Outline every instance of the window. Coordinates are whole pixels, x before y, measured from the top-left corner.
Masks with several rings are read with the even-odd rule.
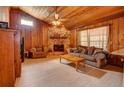
[[[108,39],[107,41],[108,35],[107,37],[108,28],[106,25],[105,27],[101,27],[93,29],[90,29],[89,31],[90,45],[91,46],[93,46],[106,49],[107,43]]]
[[[85,46],[94,46],[100,48],[102,48],[106,50],[108,38],[108,33],[107,35],[108,31],[108,26],[103,26],[105,27],[101,27],[92,29],[84,30],[79,32],[79,37],[78,41],[79,39],[79,44]]]
[[[77,34],[79,34],[79,40],[78,38],[80,45],[88,46],[88,38],[87,34],[88,36],[88,31],[86,30],[82,31],[81,31]]]
[[[33,26],[33,21],[22,19],[21,20],[21,25]]]

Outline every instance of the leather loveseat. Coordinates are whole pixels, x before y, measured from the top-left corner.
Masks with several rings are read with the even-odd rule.
[[[44,52],[43,48],[39,47],[35,48],[33,48],[29,50],[29,58],[43,58],[47,57],[47,53],[45,52]]]

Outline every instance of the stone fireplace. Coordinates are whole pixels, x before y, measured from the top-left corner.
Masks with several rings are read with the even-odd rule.
[[[55,52],[65,52],[65,50],[69,47],[70,43],[70,31],[69,31],[65,28],[61,27],[63,28],[51,27],[53,28],[49,28],[48,34],[49,38],[48,39],[49,49]]]

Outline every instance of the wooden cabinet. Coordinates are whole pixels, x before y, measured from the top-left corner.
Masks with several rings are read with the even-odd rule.
[[[21,69],[20,54],[20,47],[19,49],[20,45],[20,41],[19,37],[20,39],[19,33],[14,32],[16,31],[4,29],[0,29],[0,86],[14,86],[15,81],[17,76],[20,76]]]
[[[123,67],[122,57],[118,55],[116,55],[110,54],[109,61],[108,59],[108,64],[116,66]]]

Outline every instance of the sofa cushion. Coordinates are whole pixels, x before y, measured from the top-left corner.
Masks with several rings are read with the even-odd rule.
[[[81,54],[80,57],[82,57],[86,59],[87,60],[91,61],[96,62],[96,60],[94,56],[83,54]]]
[[[76,49],[72,51],[74,52],[72,53],[80,53],[80,50]]]
[[[88,50],[88,55],[92,55],[95,49],[95,47],[89,47]]]
[[[37,52],[42,51],[43,51],[43,50],[42,46],[41,48],[36,48],[36,50]]]
[[[35,52],[36,52],[36,48],[33,48],[28,51]]]
[[[87,54],[87,49],[86,48],[82,48],[82,50],[81,54]]]
[[[35,52],[36,55],[40,55],[44,54],[44,52]]]

